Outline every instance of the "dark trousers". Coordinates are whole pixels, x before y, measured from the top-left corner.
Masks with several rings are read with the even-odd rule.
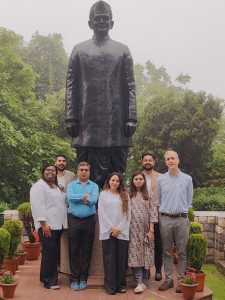
[[[157,272],[161,272],[162,264],[162,258],[163,252],[162,247],[162,243],[160,234],[159,223],[155,223],[154,226],[154,260],[155,268]]]
[[[128,250],[128,240],[121,240],[110,236],[110,239],[102,241],[103,256],[104,272],[105,277],[104,278],[105,288],[113,290],[124,288],[126,287],[126,272],[127,268]]]
[[[63,230],[53,230],[51,231],[51,235],[50,237],[46,237],[43,233],[42,228],[39,228],[38,231],[39,236],[42,247],[42,256],[41,260],[40,277],[40,281],[43,282],[45,287],[49,287],[57,284],[58,282],[58,274],[57,265],[59,254],[59,249],[60,241]]]
[[[90,179],[99,185],[99,187],[103,187],[105,181],[108,175],[112,172],[118,172],[122,174],[125,172],[126,168],[128,151],[128,147],[77,147],[77,162],[86,161],[91,165],[91,170]]]
[[[68,229],[69,251],[69,259],[71,274],[71,282],[87,281],[92,251],[93,243],[95,228],[95,217],[94,215],[87,218],[81,219],[75,217],[68,213]]]

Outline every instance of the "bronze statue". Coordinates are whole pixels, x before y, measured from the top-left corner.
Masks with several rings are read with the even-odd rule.
[[[126,168],[126,163],[128,151],[128,147],[132,146],[132,137],[136,128],[136,105],[135,82],[133,71],[133,61],[128,47],[118,42],[111,40],[108,33],[113,26],[112,14],[111,7],[105,1],[98,1],[91,8],[89,16],[89,26],[94,32],[93,38],[79,44],[75,45],[70,58],[68,67],[66,93],[66,128],[68,133],[72,138],[72,144],[77,150],[77,162],[86,161],[90,163],[91,167],[91,175],[90,179],[102,186],[108,174],[114,171],[124,173]]]

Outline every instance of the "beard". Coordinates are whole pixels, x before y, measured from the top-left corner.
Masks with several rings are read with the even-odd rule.
[[[153,166],[151,165],[147,165],[143,166],[143,168],[144,170],[149,171],[153,169]]]

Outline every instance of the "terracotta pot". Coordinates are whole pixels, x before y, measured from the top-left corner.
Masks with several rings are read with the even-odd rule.
[[[17,263],[17,259],[15,258],[11,258],[13,259],[8,259],[4,260],[4,262],[2,266],[4,269],[9,270],[14,276],[15,274]]]
[[[185,284],[179,281],[179,284],[181,288],[183,294],[183,298],[186,300],[190,300],[194,299],[194,297],[197,287],[199,284],[199,283],[188,285],[190,284]]]
[[[192,271],[187,271],[186,273],[187,275],[191,275],[193,274],[195,278],[195,279],[199,284],[196,290],[198,292],[202,292],[204,289],[205,279],[206,273],[205,273],[201,271],[201,273],[191,272]]]
[[[18,256],[15,256],[16,260],[16,272],[18,269],[19,264],[19,260]]]
[[[25,262],[27,254],[27,252],[23,252],[23,253],[18,254],[18,261],[19,265],[23,265]]]
[[[13,298],[14,296],[15,290],[18,283],[16,280],[14,283],[10,284],[5,284],[0,282],[0,286],[2,287],[3,295],[4,298]]]
[[[26,259],[29,260],[38,260],[40,255],[41,243],[39,242],[32,243],[28,242],[23,242],[22,244],[25,251],[26,253],[27,251],[27,255]]]

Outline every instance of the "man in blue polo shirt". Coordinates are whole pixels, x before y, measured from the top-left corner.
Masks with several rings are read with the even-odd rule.
[[[69,183],[67,187],[67,199],[69,203],[68,214],[68,228],[69,250],[69,258],[71,274],[71,288],[75,290],[85,289],[87,286],[87,280],[91,257],[95,228],[95,214],[96,212],[95,205],[98,199],[99,193],[98,185],[89,180],[90,172],[90,165],[86,162],[79,162],[77,171],[78,179],[75,180]]]
[[[168,168],[168,172],[162,175],[158,178],[157,187],[158,197],[160,206],[159,209],[159,221],[160,231],[163,247],[163,257],[166,279],[163,284],[159,288],[160,291],[164,291],[174,286],[173,277],[173,263],[172,252],[174,241],[176,245],[178,256],[178,280],[184,276],[187,264],[187,242],[189,234],[189,226],[188,211],[192,204],[193,190],[192,177],[180,171],[178,167],[179,163],[179,159],[178,154],[174,151],[167,151],[165,154],[165,162]],[[175,291],[180,294],[181,289],[178,284]]]

